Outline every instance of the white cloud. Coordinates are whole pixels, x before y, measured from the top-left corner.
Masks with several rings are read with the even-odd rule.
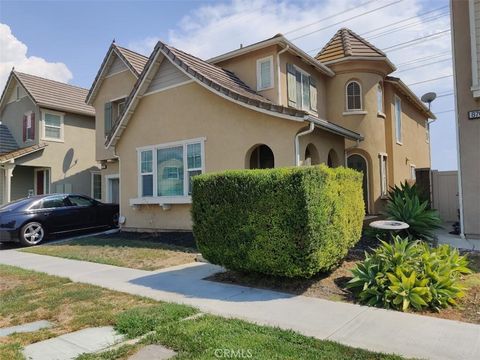
[[[19,71],[28,73],[63,82],[68,82],[73,76],[71,72],[64,63],[56,62],[49,62],[40,57],[32,56],[27,56],[27,46],[15,37],[8,25],[0,23],[0,88],[3,89],[12,67]]]
[[[347,27],[361,35],[370,31],[365,38],[381,49],[439,32],[450,27],[447,0],[435,1],[433,6],[425,6],[421,0],[402,0],[378,10],[375,9],[395,2],[390,0],[371,1],[366,4],[367,0],[333,0],[294,2],[283,0],[233,0],[226,3],[213,3],[200,6],[184,16],[175,28],[169,30],[167,38],[162,40],[180,49],[205,59],[236,49],[242,44],[247,45],[273,36],[278,33],[283,33],[298,46],[314,56],[319,49],[324,46],[339,28]],[[433,167],[443,170],[457,166],[453,160],[448,163],[443,162],[442,153],[455,151],[455,139],[450,135],[453,118],[453,113],[439,115],[439,121],[432,125],[432,139]],[[413,43],[399,50],[387,51],[387,55],[394,64],[399,64],[422,57],[450,51],[450,34],[446,32],[443,36],[435,37],[426,42]],[[445,61],[391,75],[400,77],[407,84],[452,74],[451,62]],[[420,95],[428,91],[446,93],[453,88],[452,78],[445,79],[412,86],[412,90]],[[155,33],[147,38],[129,45],[138,51],[149,55],[159,37]],[[441,97],[432,104],[434,112],[453,108],[453,97]],[[441,10],[422,16],[418,15],[443,6]],[[376,36],[383,32],[400,28],[399,30],[383,36]],[[291,30],[316,22],[316,23],[301,30],[291,32]],[[401,67],[400,70],[424,64],[423,62]],[[298,39],[294,38],[311,32],[313,33]],[[409,18],[413,18],[397,25],[395,23]],[[383,30],[371,31],[383,26],[387,27]],[[436,58],[438,61],[449,57],[447,53],[444,58]],[[360,14],[376,10],[364,15]],[[354,20],[346,20],[355,16]],[[320,31],[314,31],[327,27]]]

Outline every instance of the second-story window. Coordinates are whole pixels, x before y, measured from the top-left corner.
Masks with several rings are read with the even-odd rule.
[[[105,103],[104,112],[104,132],[106,137],[109,134],[113,126],[119,118],[123,113],[125,107],[126,101],[126,97],[121,97],[123,98],[118,99]]]
[[[362,97],[361,86],[359,82],[355,81],[351,81],[347,83],[346,88],[346,107],[347,111],[351,111],[362,110]]]
[[[396,95],[394,100],[395,112],[395,123],[396,141],[398,144],[402,144],[402,112],[401,99],[397,96]]]
[[[317,91],[315,79],[306,72],[292,64],[287,64],[287,89],[288,105],[303,110],[317,112]]]
[[[35,113],[31,112],[28,112],[24,114],[23,121],[23,141],[33,141],[35,138]]]
[[[270,56],[257,60],[257,90],[264,90],[268,89],[273,88],[273,56]]]
[[[47,111],[42,111],[43,133],[44,140],[63,141],[64,136],[63,132],[64,122],[64,114],[55,112]]]
[[[378,112],[383,114],[384,113],[383,102],[383,89],[381,84],[379,83],[377,86],[377,108]]]

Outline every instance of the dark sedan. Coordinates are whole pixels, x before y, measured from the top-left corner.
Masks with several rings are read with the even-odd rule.
[[[83,195],[67,194],[52,194],[48,195],[33,196],[15,201],[0,207],[0,242],[19,242],[26,246],[37,245],[49,235],[65,233],[78,230],[97,229],[116,227],[118,223],[119,206],[115,204],[105,204]]]

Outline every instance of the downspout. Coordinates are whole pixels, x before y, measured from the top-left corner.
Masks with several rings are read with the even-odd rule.
[[[300,137],[311,133],[314,131],[315,125],[313,121],[311,121],[310,124],[309,128],[306,130],[295,135],[295,164],[296,166],[300,166],[300,150],[299,139]]]
[[[280,78],[281,74],[280,59],[280,55],[285,52],[288,51],[289,47],[288,43],[287,45],[284,49],[277,53],[276,62],[277,60],[277,80],[278,84],[277,88],[278,92],[277,94],[278,102],[279,105],[282,105],[282,101],[281,94],[282,96],[281,89],[281,83]]]

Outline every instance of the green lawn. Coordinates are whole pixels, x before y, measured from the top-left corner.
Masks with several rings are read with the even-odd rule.
[[[323,341],[275,328],[255,325],[242,321],[207,315],[192,319],[182,320],[198,312],[189,306],[159,302],[86,284],[74,283],[67,279],[12,267],[0,265],[0,328],[43,319],[51,321],[55,326],[51,329],[22,334],[14,334],[0,339],[0,360],[23,359],[21,352],[22,346],[86,327],[112,325],[129,337],[134,337],[154,331],[138,344],[124,346],[116,350],[100,354],[79,356],[81,360],[100,359],[126,359],[139,348],[147,344],[160,343],[178,352],[176,359],[212,359],[220,351],[239,351],[256,359],[402,359],[396,356],[379,354],[352,348],[328,341]]]
[[[31,248],[24,249],[21,251],[43,255],[47,255],[71,259],[87,261],[125,267],[146,270],[155,270],[196,261],[195,260],[196,252],[191,249],[178,246],[168,245],[163,243],[145,240],[135,240],[122,238],[114,236],[107,237],[88,237],[70,241],[53,244],[47,244]]]

